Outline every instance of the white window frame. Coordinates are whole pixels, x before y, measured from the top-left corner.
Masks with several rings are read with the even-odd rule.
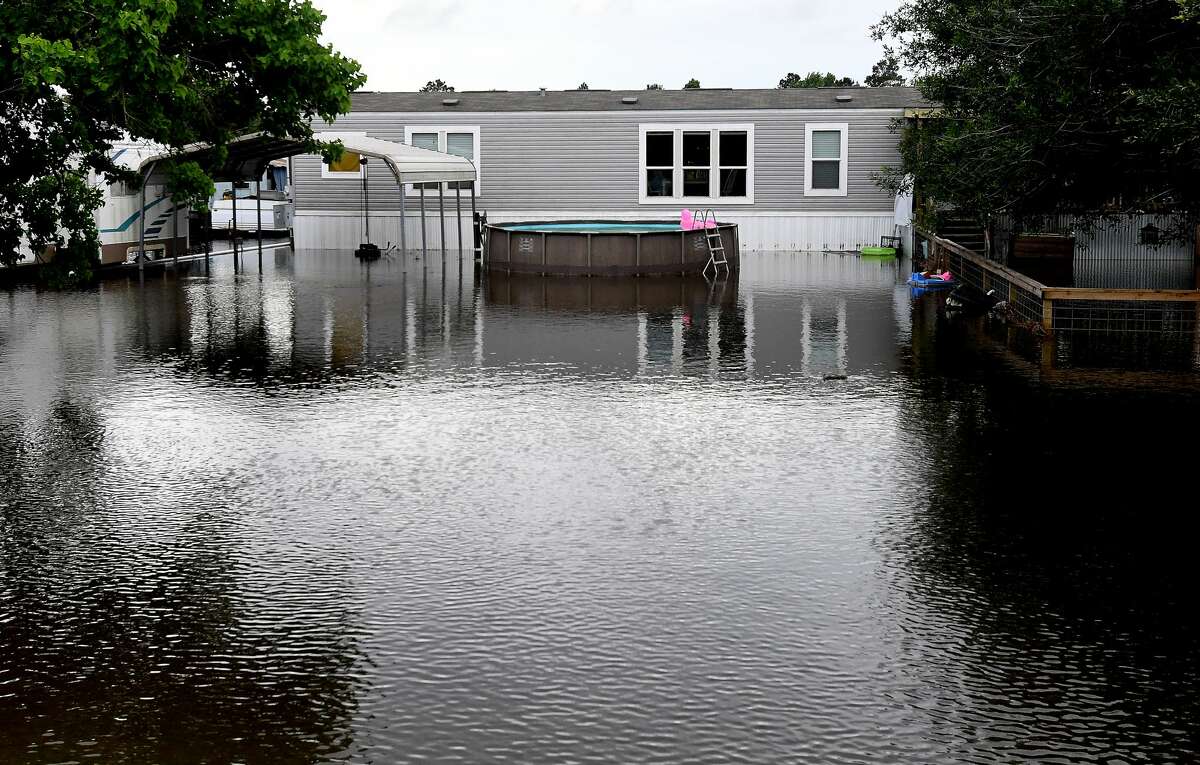
[[[475,196],[482,196],[481,181],[481,150],[480,129],[479,125],[410,125],[405,127],[405,143],[412,146],[412,137],[414,133],[438,133],[438,151],[447,152],[447,133],[469,133],[473,135],[474,149],[474,158],[472,162],[475,169]],[[444,182],[438,184],[438,189],[425,189],[426,197],[436,197],[444,192],[447,198],[454,198],[455,194],[448,191]],[[420,193],[415,184],[405,184],[405,195],[411,197],[419,197]],[[470,191],[464,190],[462,195],[467,196]]]
[[[321,160],[321,175],[322,179],[337,180],[357,180],[362,178],[364,173],[362,164],[358,173],[347,172],[331,171],[327,163]],[[363,138],[368,137],[365,132],[348,133],[350,135]]]
[[[754,205],[754,166],[755,148],[753,123],[641,123],[639,127],[639,142],[637,162],[638,174],[639,204],[647,205],[694,206],[698,205],[711,206]],[[709,196],[695,197],[683,196],[683,177],[684,173],[682,143],[684,132],[710,132]],[[720,196],[720,132],[745,132],[747,138],[746,197]],[[674,137],[672,184],[674,195],[669,197],[647,196],[646,133],[672,132]]]
[[[804,192],[805,196],[844,197],[848,195],[848,163],[849,123],[807,123],[805,127],[805,147]],[[813,189],[812,184],[812,164],[814,160],[812,154],[812,136],[815,131],[830,131],[837,130],[841,132],[841,146],[839,188],[835,189]]]

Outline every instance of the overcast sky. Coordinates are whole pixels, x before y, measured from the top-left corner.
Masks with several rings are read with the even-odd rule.
[[[326,14],[325,37],[336,49],[360,62],[369,78],[365,90],[417,90],[430,79],[441,78],[459,90],[573,88],[585,80],[592,88],[641,88],[652,81],[676,89],[694,76],[706,87],[774,87],[786,72],[829,71],[861,81],[880,57],[881,45],[870,39],[868,27],[898,4],[898,0],[431,0],[313,0]]]

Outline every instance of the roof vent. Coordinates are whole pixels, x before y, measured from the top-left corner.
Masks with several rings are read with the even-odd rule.
[[[460,98],[446,98],[442,100],[442,104],[446,106],[457,106],[460,102]]]
[[[626,96],[621,98],[621,102],[624,104],[636,104],[639,100],[637,96]]]
[[[846,103],[853,100],[853,96],[849,94],[839,94],[835,96],[835,101],[842,103]]]

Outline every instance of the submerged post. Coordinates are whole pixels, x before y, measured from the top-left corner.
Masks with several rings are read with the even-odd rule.
[[[177,271],[178,259],[178,238],[177,223],[178,209],[172,195],[170,204],[171,226],[171,241],[172,263],[172,269]]]
[[[472,180],[471,187],[471,204],[473,237],[473,253],[475,257],[482,259],[482,250],[480,233],[477,218],[475,184]]]
[[[208,275],[210,271],[211,241],[212,234],[211,215],[211,210],[204,214],[200,225],[204,242],[204,252],[205,274]]]
[[[445,184],[439,184],[439,196],[438,194],[439,210],[440,238],[440,250],[444,253],[446,250],[445,221],[444,200],[444,196]]]
[[[231,204],[232,208],[231,217],[231,227],[230,232],[233,257],[236,272],[237,268],[238,252],[236,231],[237,233],[237,222],[236,218],[237,208],[236,202],[237,180],[231,182]]]
[[[144,269],[145,229],[146,187],[153,165],[151,167],[143,176],[140,197],[140,209],[138,214],[139,222],[139,243],[137,255],[138,269],[140,275]]]
[[[427,255],[426,223],[425,204],[425,191],[424,184],[419,184],[420,194],[420,213],[421,227],[422,249],[422,254]]]
[[[255,184],[256,198],[256,212],[257,216],[256,220],[257,224],[256,228],[258,253],[260,272],[262,267],[262,258],[263,250],[261,220],[261,180],[256,180]]]
[[[402,256],[406,253],[406,192],[405,185],[402,180],[398,183],[400,195],[400,247]]]
[[[456,194],[456,218],[457,240],[459,256],[461,258],[463,247],[463,243],[461,223],[461,182],[457,182],[455,186]]]
[[[365,243],[371,243],[369,224],[370,209],[369,206],[369,166],[367,157],[361,157],[360,161],[362,168],[362,179],[361,179],[363,198],[363,216]]]

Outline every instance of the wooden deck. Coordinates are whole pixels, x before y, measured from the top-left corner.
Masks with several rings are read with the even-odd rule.
[[[1038,324],[1047,336],[1055,331],[1172,332],[1192,332],[1200,344],[1200,290],[1110,289],[1050,287],[1004,265],[994,262],[955,242],[919,230],[917,234],[929,242],[929,257],[943,257],[950,265],[955,277],[984,291],[994,289],[1006,296],[1017,315],[1026,322]]]

